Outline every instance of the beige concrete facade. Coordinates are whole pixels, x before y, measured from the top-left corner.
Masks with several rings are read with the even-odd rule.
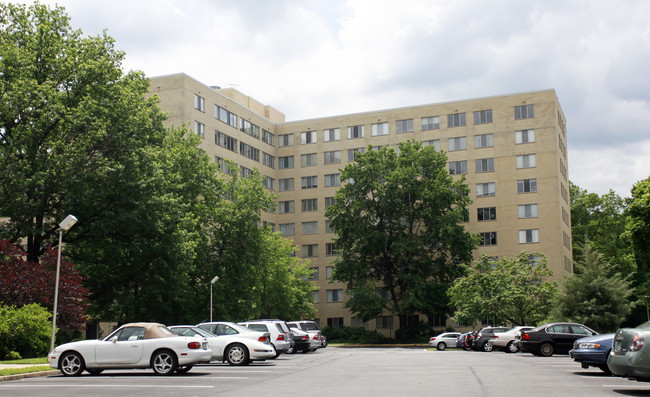
[[[486,233],[485,244],[477,249],[474,256],[511,257],[523,251],[545,253],[556,280],[572,272],[566,122],[554,89],[450,102],[286,122],[282,113],[233,89],[212,88],[183,74],[151,78],[151,92],[160,96],[162,109],[170,115],[166,123],[177,126],[185,124],[204,138],[201,148],[214,160],[228,159],[245,168],[258,169],[269,178],[269,184],[284,210],[263,214],[263,220],[287,233],[293,223],[295,232],[289,236],[318,271],[314,282],[319,289],[315,295],[320,325],[359,325],[343,306],[345,285],[327,281],[327,273],[333,259],[328,250],[334,236],[326,230],[326,200],[335,195],[338,173],[349,162],[350,150],[365,148],[369,145],[396,147],[398,142],[412,139],[435,145],[446,152],[450,162],[467,162],[452,164],[464,172],[473,200],[465,228],[471,233]],[[388,334],[394,331],[389,317],[367,325]],[[280,162],[287,166],[293,156],[293,168],[280,168]],[[283,190],[292,181],[294,190]],[[224,135],[231,149],[224,148]],[[440,320],[428,319],[437,325]]]

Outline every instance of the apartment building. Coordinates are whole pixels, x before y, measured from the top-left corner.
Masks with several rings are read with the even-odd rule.
[[[346,297],[344,284],[330,282],[334,246],[332,240],[334,236],[324,215],[341,183],[340,170],[354,160],[355,151],[365,151],[369,145],[395,147],[399,142],[413,139],[447,152],[450,174],[465,175],[473,201],[465,227],[469,232],[481,234],[482,242],[473,256],[512,257],[523,251],[545,253],[556,280],[572,272],[572,265],[566,121],[554,89],[358,113],[287,122],[283,113],[231,88],[210,87],[184,74],[177,74],[152,78],[150,91],[160,96],[162,109],[169,114],[168,124],[178,126],[185,124],[204,139],[201,148],[215,163],[225,159],[235,161],[244,176],[256,167],[265,177],[265,186],[277,195],[278,207],[275,213],[262,213],[263,219],[299,247],[298,254],[309,260],[315,272],[313,281],[318,288],[313,297],[321,326],[365,326],[391,335],[398,321],[387,314],[371,324],[361,324],[343,306]],[[447,318],[419,316],[434,326],[444,326]]]

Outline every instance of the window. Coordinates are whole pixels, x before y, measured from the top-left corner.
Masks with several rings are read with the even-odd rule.
[[[339,141],[340,139],[340,129],[338,128],[335,128],[331,129],[327,129],[323,131],[324,141],[325,142],[335,141]]]
[[[485,159],[476,159],[475,162],[475,168],[477,173],[484,172],[493,172],[494,170],[494,158],[487,158]]]
[[[487,246],[496,245],[497,243],[497,232],[486,232],[484,233],[479,233],[481,239],[479,242],[479,246]]]
[[[284,179],[279,179],[279,191],[293,191],[294,189],[294,178],[282,178]]]
[[[301,165],[302,167],[313,166],[317,165],[317,153],[312,153],[308,154],[302,154],[301,157]]]
[[[529,154],[525,155],[520,155],[516,156],[516,168],[520,169],[525,168],[532,168],[536,167],[536,155],[534,154]]]
[[[302,256],[303,258],[314,257],[318,257],[318,244],[310,244],[306,245],[302,245],[301,250]]]
[[[314,291],[313,300],[314,298],[314,303],[320,303],[320,290],[315,290],[317,291]]]
[[[350,162],[355,160],[355,153],[363,153],[365,152],[365,148],[356,148],[354,149],[348,149],[348,161]]]
[[[301,132],[301,144],[309,144],[316,143],[317,141],[317,135],[316,131],[309,131],[305,132]]]
[[[422,120],[422,128],[421,128],[423,131],[428,130],[439,129],[440,127],[440,123],[439,116],[433,116],[431,117],[423,117]]]
[[[278,147],[282,147],[291,146],[294,144],[294,134],[284,134],[278,136]]]
[[[195,121],[194,124],[194,131],[196,134],[202,138],[206,137],[205,136],[205,126],[204,124],[197,121]]]
[[[326,291],[327,295],[327,302],[331,303],[334,302],[343,302],[343,289],[330,289]]]
[[[295,234],[295,224],[293,223],[289,223],[285,224],[279,224],[279,229],[281,236],[294,236]]]
[[[275,157],[267,153],[263,152],[262,153],[262,163],[267,166],[271,168],[275,168]]]
[[[340,173],[335,173],[337,174],[329,174],[325,175],[325,187],[333,187],[340,186]]]
[[[521,218],[534,218],[538,217],[538,208],[537,204],[525,204],[523,205],[519,205],[518,208],[518,217]]]
[[[525,179],[523,180],[518,180],[517,183],[517,187],[518,193],[532,193],[537,192],[537,183],[536,179]]]
[[[341,152],[338,150],[334,151],[330,151],[324,152],[324,164],[337,164],[341,162]]]
[[[331,228],[331,220],[325,220],[325,233],[333,233],[333,230]]]
[[[263,224],[265,228],[268,227],[270,228],[272,232],[275,232],[277,230],[275,229],[276,225],[277,224],[265,221],[264,222]]]
[[[316,221],[311,221],[307,222],[302,222],[302,233],[303,235],[316,234],[318,233],[318,222]]]
[[[515,140],[517,145],[518,144],[522,144],[535,142],[535,133],[534,129],[531,129],[527,130],[522,130],[516,131]]]
[[[336,317],[334,318],[327,318],[327,324],[329,327],[338,328],[343,327],[344,325],[344,318],[342,317]]]
[[[376,318],[376,329],[393,329],[393,316],[381,316]]]
[[[348,129],[348,139],[364,138],[364,126],[362,125],[358,125],[356,126],[349,126]]]
[[[456,114],[449,114],[448,117],[448,128],[461,126],[465,126],[466,124],[466,120],[465,113],[458,113]]]
[[[461,161],[454,161],[449,163],[449,171],[451,175],[455,175],[466,174],[467,172],[467,163],[466,159]]]
[[[525,230],[520,230],[519,233],[519,243],[538,243],[539,241],[539,230],[537,229],[529,229]]]
[[[424,147],[429,146],[433,146],[435,151],[438,152],[440,151],[440,140],[436,139],[437,140],[426,140],[422,142],[422,146]]]
[[[293,213],[295,212],[295,203],[294,199],[289,201],[280,201],[278,204],[279,208],[279,212],[280,214]]]
[[[492,147],[494,146],[493,135],[494,134],[483,134],[481,135],[476,135],[475,138],[475,145],[474,143],[475,148],[481,148]]]
[[[302,212],[313,212],[318,210],[318,204],[317,206],[318,201],[315,197],[311,199],[305,199],[301,200],[301,208]]]
[[[480,197],[495,196],[495,184],[496,183],[493,182],[489,183],[481,183],[476,185],[477,191],[477,197]]]
[[[452,151],[465,150],[466,148],[466,137],[456,137],[452,138],[448,138],[448,151]]]
[[[248,158],[259,162],[259,156],[260,150],[243,142],[240,142],[240,154]]]
[[[221,172],[226,173],[224,174],[232,175],[233,173],[228,166],[228,162],[222,158],[217,156],[215,156],[215,163],[217,163]]]
[[[331,206],[335,203],[335,198],[333,197],[325,197],[325,209],[329,208]]]
[[[255,138],[259,139],[260,135],[260,127],[242,118],[241,123],[241,131]]]
[[[279,169],[283,169],[294,168],[294,156],[284,156],[278,158],[278,167]]]
[[[398,133],[402,133],[413,132],[414,130],[413,119],[408,119],[406,120],[400,120],[396,121],[396,132]]]
[[[308,176],[306,177],[301,177],[301,185],[302,189],[318,188],[317,187],[317,176]]]
[[[532,105],[529,105],[515,106],[514,111],[515,109],[515,120],[526,119],[535,117],[534,116],[534,105],[530,104]]]
[[[225,134],[215,130],[215,144],[237,153],[237,139],[231,137]]]
[[[262,141],[272,146],[275,146],[275,135],[268,131],[263,129],[262,132]]]
[[[371,135],[373,136],[388,135],[388,125],[387,121],[382,123],[375,123],[371,125]]]
[[[326,266],[326,279],[331,279],[333,271],[333,266]]]
[[[272,191],[276,190],[275,189],[275,179],[264,175],[263,186]]]
[[[492,111],[490,108],[489,110],[475,111],[474,114],[474,124],[481,124],[492,123]]]
[[[252,175],[253,173],[254,172],[250,169],[246,167],[242,166],[240,166],[240,173],[242,178],[246,178]]]
[[[487,207],[485,208],[479,208],[477,209],[478,221],[490,221],[495,220],[497,219],[496,214],[496,207]]]
[[[225,123],[235,128],[237,128],[237,116],[234,114],[225,109],[215,105],[215,118],[216,118]]]
[[[335,252],[334,243],[326,243],[326,256],[334,256],[335,254]]]
[[[201,112],[205,112],[205,100],[204,98],[200,96],[195,94],[195,98],[194,103],[195,109],[201,111]]]
[[[310,267],[309,270],[313,272],[312,273],[309,279],[314,280],[318,280],[319,278],[319,268],[317,267]]]

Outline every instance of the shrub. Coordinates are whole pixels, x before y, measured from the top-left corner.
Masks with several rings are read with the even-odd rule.
[[[46,309],[37,304],[30,304],[17,308],[14,306],[8,306],[0,305],[0,358],[12,358],[17,354],[21,357],[37,357],[47,355],[49,348],[51,327],[50,314]]]
[[[324,327],[322,332],[327,338],[329,342],[346,342],[368,344],[378,344],[387,343],[391,340],[375,330],[368,330],[362,327],[351,327],[343,326],[341,327]]]

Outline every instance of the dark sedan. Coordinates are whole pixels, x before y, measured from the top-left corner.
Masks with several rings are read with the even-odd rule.
[[[528,331],[522,332],[521,339],[516,342],[520,351],[548,357],[554,354],[567,354],[572,347],[575,340],[588,336],[598,335],[597,332],[581,324],[573,323],[548,323]]]
[[[582,368],[597,367],[606,373],[610,373],[607,363],[607,359],[612,347],[615,333],[608,333],[579,339],[574,342],[574,347],[569,353],[570,357],[581,364]]]

